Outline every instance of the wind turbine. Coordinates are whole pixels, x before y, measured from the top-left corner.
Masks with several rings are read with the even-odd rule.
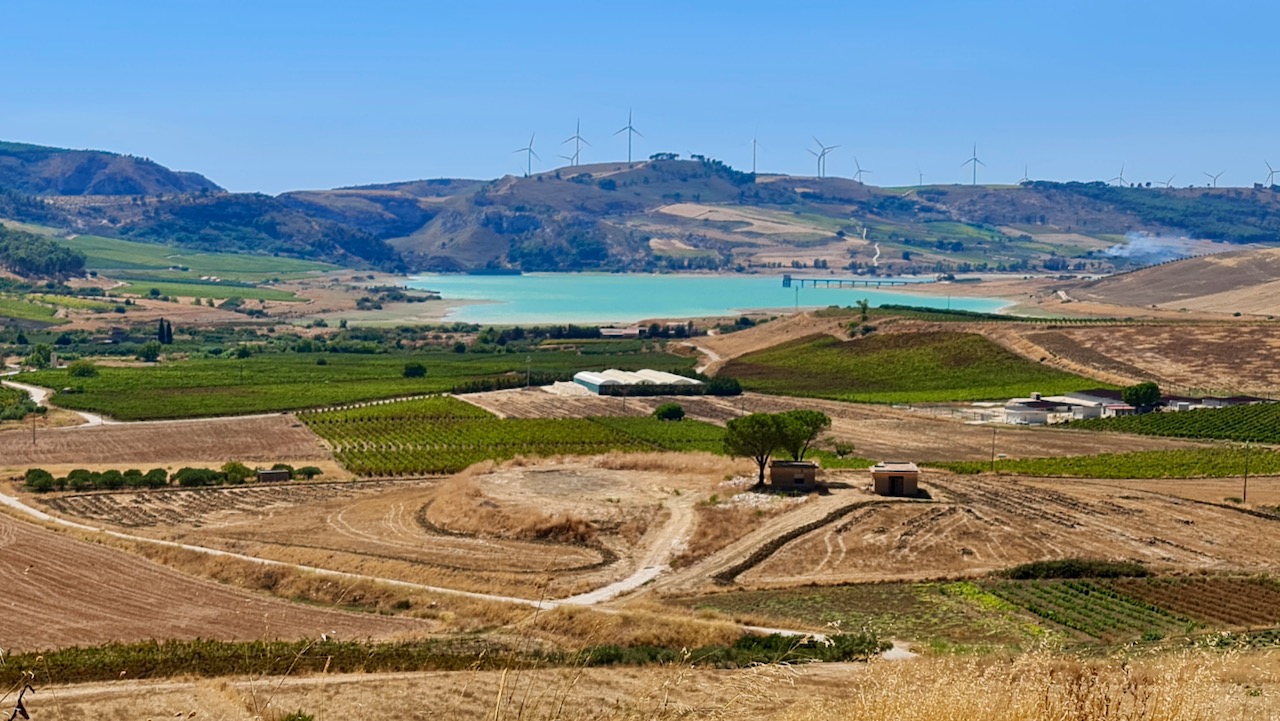
[[[633,136],[645,137],[639,131],[634,128],[632,120],[633,115],[631,109],[629,109],[627,125],[615,132],[615,136],[624,132],[627,132],[628,148],[628,163],[632,163],[632,140]]]
[[[584,145],[590,146],[590,143],[580,135],[580,119],[578,119],[575,128],[575,134],[562,142],[562,145],[570,142],[574,142],[574,152],[570,158],[572,166],[578,165],[580,154],[581,146]]]
[[[1222,171],[1215,175],[1204,171],[1204,175],[1208,177],[1212,180],[1212,187],[1216,189],[1218,180],[1225,171]]]
[[[972,184],[976,186],[976,174],[978,166],[981,165],[985,167],[985,163],[978,158],[976,151],[976,143],[974,143],[972,157],[964,162],[961,167],[972,164],[973,168]]]
[[[827,155],[833,150],[839,147],[838,145],[826,146],[819,140],[815,136],[813,139],[821,151],[817,152],[808,149],[808,152],[817,158],[818,175],[819,179],[825,176],[825,160]]]
[[[758,142],[757,138],[753,136],[752,141],[752,175],[756,174],[757,160]]]
[[[1171,188],[1173,179],[1177,176],[1175,175],[1177,174],[1169,176],[1171,177],[1166,181],[1157,181],[1166,188]]]
[[[919,165],[917,165],[918,179],[918,187],[923,187],[923,173]]]
[[[1030,181],[1028,169],[1030,167],[1024,163],[1024,171],[1023,175],[1018,182],[1020,184]]]
[[[531,163],[533,158],[541,159],[533,149],[534,138],[536,134],[536,131],[531,137],[528,146],[513,151],[514,154],[526,153],[527,159],[527,164],[526,177],[531,176]]]
[[[861,183],[862,182],[861,177],[863,174],[872,172],[871,170],[863,169],[860,164],[856,156],[855,157],[855,163],[856,171],[853,177],[853,181]]]
[[[1107,181],[1108,183],[1116,181],[1119,181],[1120,185],[1123,186],[1127,185],[1127,182],[1123,175],[1125,164],[1122,164],[1120,172],[1117,176],[1112,178]]]
[[[1279,171],[1274,169],[1270,166],[1269,162],[1264,160],[1264,164],[1265,164],[1269,172],[1268,171],[1267,179],[1265,183],[1266,187],[1272,187],[1274,184],[1274,177]]]

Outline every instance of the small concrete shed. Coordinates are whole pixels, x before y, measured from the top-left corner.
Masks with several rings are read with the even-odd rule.
[[[804,461],[780,461],[776,460],[770,462],[769,486],[775,490],[798,491],[812,491],[818,489],[817,478],[818,465],[814,462]]]
[[[918,494],[919,469],[916,464],[909,462],[881,462],[870,468],[875,493],[884,496],[914,496]]]

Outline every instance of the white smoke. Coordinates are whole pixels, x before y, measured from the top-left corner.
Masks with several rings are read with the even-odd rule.
[[[1157,237],[1137,232],[1128,232],[1126,236],[1126,242],[1109,247],[1103,252],[1109,257],[1128,260],[1131,265],[1151,265],[1214,251],[1206,248],[1207,242],[1184,237],[1168,236]]]

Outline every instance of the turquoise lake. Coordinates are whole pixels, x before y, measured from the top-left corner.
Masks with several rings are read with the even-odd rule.
[[[423,275],[411,277],[407,283],[410,288],[439,292],[445,300],[477,301],[451,311],[446,320],[487,324],[585,323],[630,323],[649,318],[684,318],[733,315],[749,310],[768,309],[791,310],[798,306],[795,288],[783,288],[781,276],[744,276],[536,273],[523,275]],[[868,289],[805,287],[798,292],[799,308],[854,305],[859,299],[867,299],[872,305],[897,304],[995,313],[1011,303],[1006,300],[914,294],[909,292]]]

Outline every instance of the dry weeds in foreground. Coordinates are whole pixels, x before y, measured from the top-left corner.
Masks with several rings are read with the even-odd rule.
[[[1087,663],[1043,653],[1007,660],[944,657],[867,664],[820,664],[798,667],[764,666],[732,672],[703,669],[690,662],[663,668],[573,668],[473,672],[323,676],[108,684],[41,689],[42,712],[55,719],[140,719],[195,715],[205,719],[276,719],[298,708],[321,719],[544,721],[711,719],[732,721],[1196,721],[1280,718],[1276,681],[1280,662],[1270,655],[1224,656],[1206,652],[1128,662],[1113,660]]]
[[[1000,661],[949,657],[925,662],[877,663],[845,697],[810,702],[776,716],[781,721],[892,719],[904,721],[949,721],[963,719],[982,719],[990,721],[1207,721],[1219,719],[1280,719],[1280,705],[1274,700],[1275,660],[1241,669],[1237,658],[1203,653],[1136,661],[1113,660],[1084,662],[1037,653]]]

